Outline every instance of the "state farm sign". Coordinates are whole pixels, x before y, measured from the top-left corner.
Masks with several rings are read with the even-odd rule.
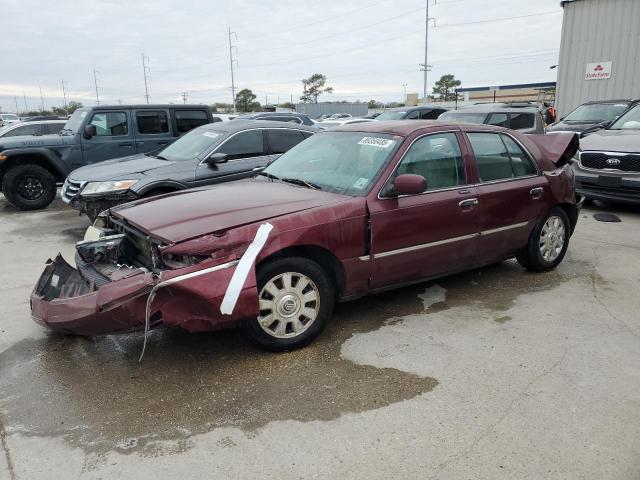
[[[585,80],[589,80],[608,79],[611,77],[612,64],[611,60],[607,62],[603,62],[587,63],[586,68],[585,76]]]

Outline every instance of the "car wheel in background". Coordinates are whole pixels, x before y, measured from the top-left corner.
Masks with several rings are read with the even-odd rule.
[[[527,245],[516,257],[519,263],[529,270],[538,271],[547,271],[556,267],[563,259],[566,253],[568,247],[570,235],[570,223],[566,212],[560,208],[555,207],[538,223],[531,234]]]
[[[55,198],[57,190],[55,177],[45,168],[39,165],[33,164],[25,164],[12,167],[5,173],[2,183],[2,191],[7,199],[12,205],[21,210],[33,210],[42,209],[48,206]]]
[[[306,345],[320,333],[331,316],[335,299],[335,290],[328,275],[316,262],[298,256],[271,261],[258,268],[257,279],[260,312],[257,318],[247,319],[241,325],[243,331],[254,344],[267,350],[278,351],[294,349]]]

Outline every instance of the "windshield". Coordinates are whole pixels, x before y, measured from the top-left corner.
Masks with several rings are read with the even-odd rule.
[[[184,161],[196,159],[202,160],[211,149],[224,137],[224,133],[219,131],[213,131],[207,128],[196,128],[182,136],[174,142],[159,152],[155,155],[171,161]]]
[[[377,115],[376,120],[399,120],[404,118],[407,112],[406,111],[388,110],[381,113],[378,117]]]
[[[73,134],[78,133],[81,125],[89,110],[87,109],[78,109],[73,113],[62,129],[68,131]]]
[[[401,137],[383,134],[369,134],[353,132],[325,132],[319,133],[300,143],[284,154],[264,170],[264,174],[282,179],[296,179],[315,185],[324,191],[353,196],[364,196],[377,178],[386,163],[401,142]]]
[[[640,104],[639,104],[627,112],[615,121],[609,128],[614,130],[623,129],[640,129]]]
[[[598,104],[582,105],[577,108],[566,116],[563,121],[590,122],[596,123],[613,120],[625,110],[629,105],[625,103],[618,103],[614,104]]]
[[[445,120],[455,122],[470,123],[483,124],[486,118],[487,114],[485,113],[473,113],[451,112],[446,112],[438,117],[438,120]]]
[[[0,117],[3,119],[1,120],[10,121],[18,121],[19,119],[19,117],[17,115],[13,114],[1,114]]]

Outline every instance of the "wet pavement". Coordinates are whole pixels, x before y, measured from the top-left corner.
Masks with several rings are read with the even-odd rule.
[[[28,295],[47,258],[61,251],[68,259],[89,222],[58,202],[42,212],[16,212],[0,197],[0,279],[2,283],[0,337],[0,479],[63,478],[312,478],[638,478],[640,474],[640,325],[638,290],[640,283],[640,209],[590,205],[583,212],[567,258],[557,270],[544,274],[527,273],[512,261],[340,305],[328,327],[313,345],[299,351],[276,354],[256,350],[237,331],[191,334],[175,330],[154,330],[143,363],[137,361],[142,345],[141,334],[87,338],[50,334],[29,320]],[[622,222],[600,223],[593,213],[616,213]]]

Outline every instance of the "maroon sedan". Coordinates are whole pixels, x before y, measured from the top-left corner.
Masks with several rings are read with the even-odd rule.
[[[48,263],[31,297],[32,319],[54,330],[90,335],[122,332],[165,325],[193,331],[213,330],[239,324],[252,341],[273,351],[298,347],[312,340],[330,319],[334,303],[516,257],[525,268],[536,271],[553,270],[563,259],[581,207],[575,197],[573,173],[567,164],[579,146],[575,134],[525,135],[497,127],[436,122],[396,121],[349,125],[313,136],[287,152],[253,179],[169,194],[116,207],[102,218],[101,228],[93,230],[95,239],[78,242],[74,269],[59,256]]]

